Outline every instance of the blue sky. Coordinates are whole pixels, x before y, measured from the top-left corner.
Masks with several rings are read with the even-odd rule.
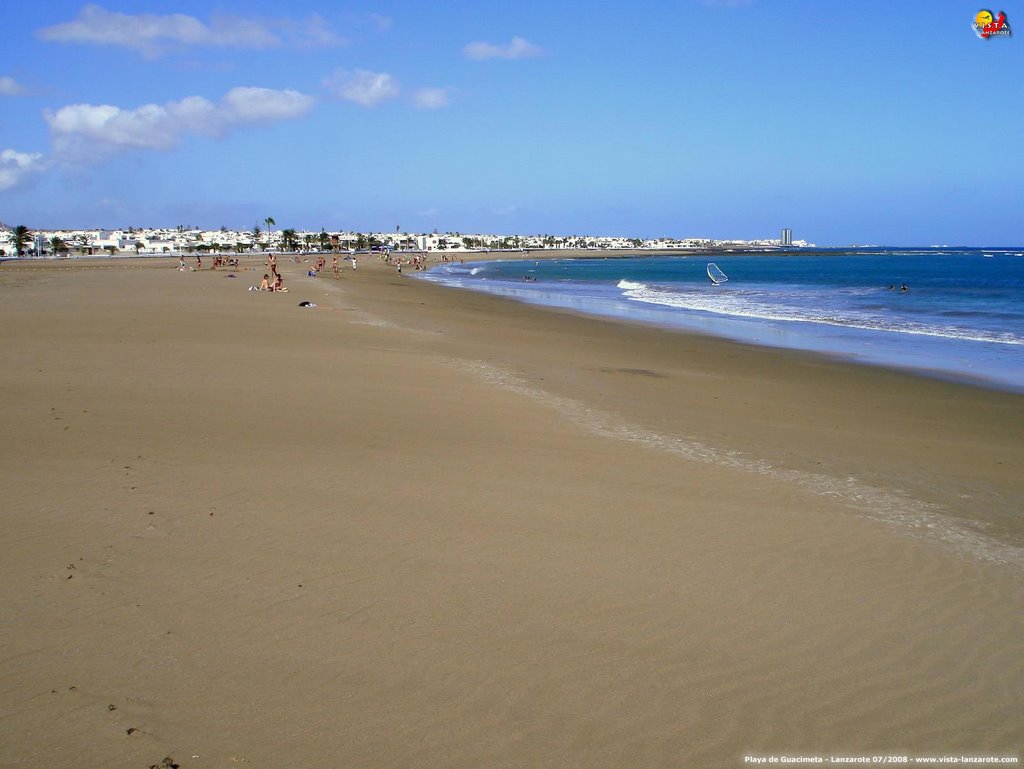
[[[0,65],[0,221],[38,228],[198,226],[248,229],[271,215],[279,228],[438,231],[739,238],[776,237],[781,226],[819,243],[1024,245],[1024,0],[1000,5],[1017,36],[982,41],[970,27],[980,5],[952,0],[901,3],[779,0],[681,0],[651,3],[557,1],[337,2],[240,0],[83,3],[48,0],[28,6],[3,3],[4,55]]]

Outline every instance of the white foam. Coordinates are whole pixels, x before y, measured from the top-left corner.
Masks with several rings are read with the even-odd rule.
[[[1010,332],[988,332],[982,330],[918,323],[904,319],[897,321],[884,317],[873,317],[851,311],[844,315],[824,314],[809,309],[790,307],[777,302],[785,296],[775,295],[768,304],[751,291],[683,291],[654,287],[621,279],[616,286],[623,291],[623,297],[636,302],[744,319],[822,324],[850,329],[884,332],[958,340],[1013,345],[1024,345],[1024,338]]]

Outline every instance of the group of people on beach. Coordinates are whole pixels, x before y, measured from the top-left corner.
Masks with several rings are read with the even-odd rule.
[[[277,265],[276,256],[272,253],[268,255],[267,266],[270,270],[269,274],[265,273],[261,282],[258,288],[259,291],[287,292],[288,288],[283,285],[283,278],[277,269]]]
[[[263,279],[258,287],[253,287],[253,290],[280,292],[289,290],[283,284],[283,279],[277,268],[277,262],[275,254],[269,254],[266,263],[270,273],[264,275]],[[307,272],[308,277],[316,277],[326,266],[326,258],[322,255],[318,255],[312,266]],[[340,279],[341,273],[339,258],[336,254],[332,257],[332,270],[335,277]],[[356,258],[350,257],[352,269],[356,270]],[[291,258],[298,264],[301,260],[297,255]]]
[[[266,266],[270,272],[265,273],[259,285],[251,286],[249,290],[254,291],[284,292],[288,290],[277,267],[277,256],[271,252],[267,257]],[[404,258],[393,254],[389,251],[385,251],[379,256],[385,263],[396,266],[398,274],[402,274],[403,266],[411,265],[414,270],[427,270],[427,255],[423,253],[413,254]],[[216,255],[213,260],[212,269],[222,266],[238,269],[239,259]],[[327,260],[323,254],[317,256],[306,275],[316,277],[326,268]],[[333,254],[332,259],[332,272],[336,279],[341,277],[342,272],[338,254]],[[358,267],[354,254],[344,258],[350,261],[353,271]],[[444,254],[440,259],[445,262],[455,262],[457,257]],[[183,271],[187,270],[184,255],[179,258],[179,270]],[[202,270],[202,258],[197,255],[194,270]],[[290,258],[296,263],[304,261],[296,254]],[[457,261],[464,262],[463,258]]]
[[[228,257],[218,254],[213,257],[211,269],[215,270],[219,267],[225,266],[229,268],[236,269],[240,266],[238,258],[232,257]],[[179,257],[179,271],[185,271],[188,269],[186,265],[184,255]],[[198,271],[202,269],[202,258],[197,254],[195,267],[193,269]]]
[[[281,275],[275,272],[272,280],[269,274],[264,274],[260,284],[256,290],[262,291],[283,292],[287,292],[288,288],[283,285],[283,279]]]
[[[316,277],[318,273],[322,271],[326,265],[326,259],[320,254],[316,259],[308,274],[312,277]],[[337,266],[337,257],[334,257],[333,271],[336,277],[338,276],[339,272]]]
[[[403,265],[412,265],[414,270],[427,270],[425,254],[414,254],[410,257],[406,259],[394,255],[389,251],[382,253],[380,258],[387,264],[393,264],[397,266],[397,274],[402,275]],[[448,261],[447,255],[443,255],[443,260]]]
[[[239,261],[238,258],[232,257],[227,257],[223,255],[217,255],[213,257],[212,269],[216,269],[219,267],[224,266],[231,268],[237,269],[239,265]]]
[[[308,277],[318,277],[320,272],[326,268],[326,260],[323,255],[319,255],[312,266],[307,272]],[[335,278],[340,279],[342,272],[338,254],[332,255],[332,272]],[[355,270],[357,266],[355,256],[345,257],[350,260],[352,269]],[[299,261],[297,257],[295,261]]]
[[[307,275],[311,277],[318,277],[319,273],[326,268],[326,260],[323,255],[319,255],[315,261],[312,267],[308,270]],[[341,273],[338,256],[335,254],[332,258],[332,273],[336,279],[341,278]]]

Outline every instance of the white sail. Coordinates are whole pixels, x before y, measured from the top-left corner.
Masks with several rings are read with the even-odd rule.
[[[728,280],[728,278],[722,270],[714,263],[708,263],[707,268],[707,274],[711,281],[716,285],[724,282]]]

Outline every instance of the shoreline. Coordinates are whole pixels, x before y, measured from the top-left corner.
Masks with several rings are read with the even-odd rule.
[[[243,271],[178,272],[169,264],[103,262],[70,269],[0,269],[0,388],[5,394],[0,470],[7,495],[0,593],[13,618],[3,629],[6,692],[0,764],[58,767],[85,764],[151,765],[170,755],[184,767],[352,765],[743,766],[743,755],[1016,754],[1021,743],[1023,546],[1022,397],[788,352],[523,305],[508,299],[409,280],[370,258],[334,278],[305,278],[303,264],[282,263],[288,294],[248,292],[263,265],[243,257]]]
[[[519,286],[512,280],[498,276],[496,281],[466,281],[465,276],[453,275],[430,276],[425,273],[413,273],[414,277],[442,285],[507,297],[529,305],[573,311],[586,315],[687,333],[703,334],[758,347],[799,351],[833,360],[906,372],[917,376],[1019,395],[1024,394],[1024,370],[1010,373],[998,363],[957,348],[963,342],[946,336],[914,335],[915,347],[909,350],[901,344],[907,334],[853,325],[764,317],[745,317],[691,309],[681,311],[668,309],[655,302],[641,302],[597,289],[576,293],[563,291],[543,282]],[[479,260],[495,264],[530,260],[524,257],[520,260]],[[890,342],[878,344],[875,335]],[[436,265],[430,270],[437,270],[445,265]]]

